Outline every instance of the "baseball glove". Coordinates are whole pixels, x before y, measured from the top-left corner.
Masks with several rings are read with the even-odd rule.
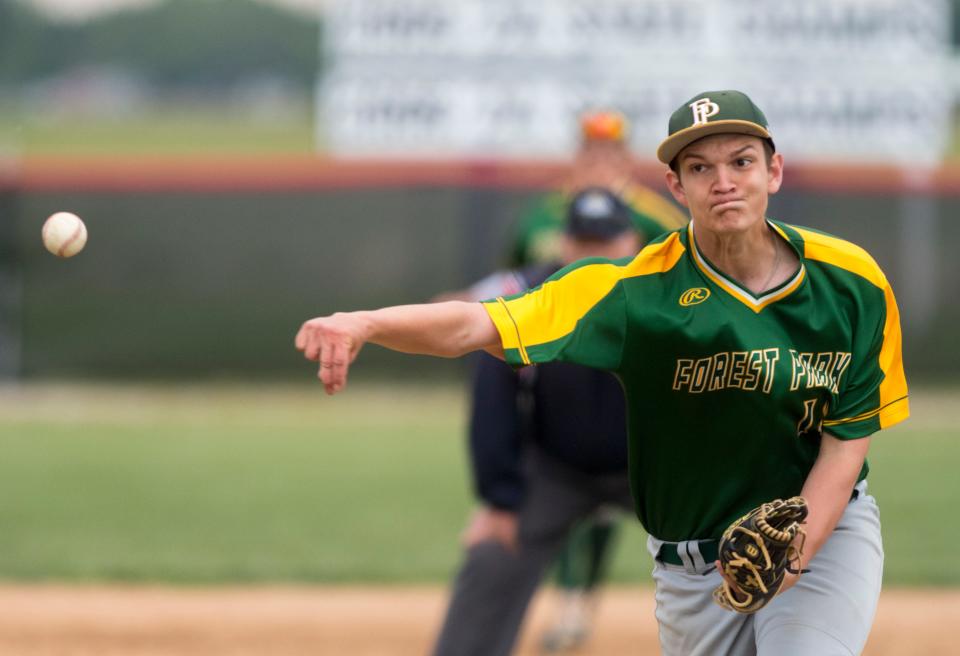
[[[800,574],[798,566],[806,535],[801,526],[808,514],[807,503],[803,497],[796,496],[785,500],[778,499],[762,505],[730,525],[721,537],[718,550],[724,581],[713,593],[714,601],[724,608],[746,614],[753,613],[765,606],[780,590],[786,572]]]

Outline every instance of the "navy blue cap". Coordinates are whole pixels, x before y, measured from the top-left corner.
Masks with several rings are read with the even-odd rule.
[[[629,209],[620,197],[603,187],[590,187],[579,192],[572,198],[568,207],[566,233],[576,238],[605,240],[614,238],[633,228],[630,218]]]

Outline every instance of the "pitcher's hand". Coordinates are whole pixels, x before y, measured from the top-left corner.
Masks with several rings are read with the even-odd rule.
[[[332,395],[340,391],[345,387],[349,368],[367,339],[368,326],[359,313],[338,313],[325,317],[319,317],[308,320],[300,328],[295,339],[295,347],[302,352],[307,360],[319,362],[319,371],[318,376],[323,383],[327,393]]]

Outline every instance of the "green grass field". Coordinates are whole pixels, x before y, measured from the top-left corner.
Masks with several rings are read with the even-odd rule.
[[[64,115],[52,118],[21,116],[0,110],[0,153],[7,150],[24,155],[145,155],[255,154],[309,154],[315,151],[312,116],[307,108],[299,114],[276,119],[254,119],[235,112],[236,108],[225,107],[196,108],[174,108],[155,110],[122,118],[102,118]]]
[[[465,402],[462,388],[354,385],[339,397],[329,398],[314,384],[299,386],[33,386],[0,388],[0,580],[220,582],[445,582],[458,560],[458,536],[471,503],[462,436]],[[950,411],[960,398],[960,389],[916,389],[911,421],[877,437],[872,448],[871,491],[881,502],[887,551],[887,583],[894,585],[960,585],[960,571],[951,549],[960,537],[955,517],[960,485],[955,469],[960,459],[960,442]],[[637,522],[628,521],[617,554],[613,578],[625,582],[647,582],[650,563]]]

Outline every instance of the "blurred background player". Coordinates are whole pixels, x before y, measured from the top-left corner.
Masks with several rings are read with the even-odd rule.
[[[436,644],[436,656],[505,655],[512,650],[530,600],[544,574],[579,522],[610,506],[630,509],[624,396],[619,383],[611,374],[561,362],[516,370],[490,355],[479,353],[474,375],[469,439],[475,488],[481,502],[464,533],[465,559],[456,578],[445,621]],[[566,264],[591,256],[618,258],[634,255],[642,244],[624,201],[606,189],[590,187],[573,197],[559,242],[561,259],[549,263],[532,264],[511,273],[523,289],[537,286]],[[552,650],[578,647],[587,636],[587,615],[570,617],[570,608],[563,610],[564,631],[548,633],[545,646]],[[599,560],[589,565],[590,579],[577,579],[581,586],[591,590],[599,575]],[[580,605],[573,612],[589,610]]]
[[[658,235],[686,224],[687,216],[673,202],[635,180],[635,162],[628,146],[629,127],[624,115],[615,111],[602,110],[583,113],[579,120],[580,145],[568,174],[552,191],[535,199],[520,218],[509,258],[511,269],[498,271],[479,281],[467,289],[438,296],[434,300],[465,300],[476,301],[518,293],[531,286],[531,265],[541,265],[553,272],[564,258],[563,249],[568,242],[564,229],[571,198],[585,188],[603,188],[612,191],[625,204],[629,219],[642,245]],[[588,636],[596,588],[602,581],[612,556],[617,530],[617,513],[608,508],[601,508],[576,527],[557,558],[556,581],[561,593],[553,622],[541,639],[546,651],[561,651],[579,646]]]
[[[520,219],[510,255],[510,266],[517,267],[531,263],[554,261],[560,256],[559,245],[567,206],[573,194],[588,187],[603,187],[617,194],[627,204],[633,224],[645,242],[662,233],[686,225],[687,215],[672,202],[659,193],[639,183],[635,178],[635,162],[628,145],[629,126],[626,118],[617,111],[591,111],[581,115],[579,123],[580,144],[567,177],[557,183],[555,189],[532,202]]]

